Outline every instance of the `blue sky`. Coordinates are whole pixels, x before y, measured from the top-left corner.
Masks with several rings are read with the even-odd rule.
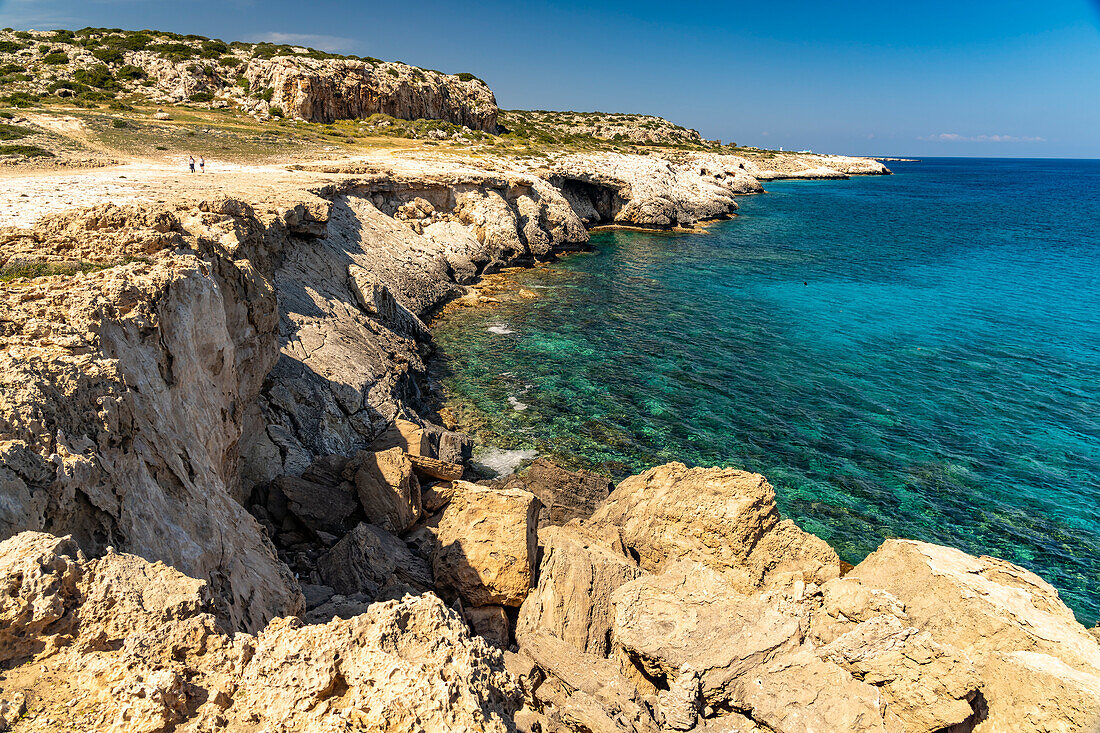
[[[670,2],[357,2],[265,0],[0,0],[0,26],[37,29],[92,26],[163,29],[235,40],[274,40],[412,63],[451,72],[470,71],[490,82],[502,107],[647,112],[699,129],[705,136],[744,144],[850,153],[983,156],[1100,157],[1100,10],[1096,1],[988,2],[984,0],[908,3],[850,1],[762,3],[676,1]]]

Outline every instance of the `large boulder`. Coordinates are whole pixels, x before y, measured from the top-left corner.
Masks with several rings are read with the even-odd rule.
[[[724,574],[737,588],[747,591],[763,587],[782,586],[799,581],[821,583],[840,575],[839,557],[824,541],[799,529],[794,523],[779,516],[773,489],[763,476],[729,468],[689,468],[679,463],[670,463],[623,480],[591,518],[591,524],[613,524],[621,529],[622,540],[644,569],[656,571],[669,561],[687,560],[699,562]]]
[[[318,560],[318,570],[328,586],[343,595],[363,594],[375,598],[382,590],[399,585],[409,586],[420,593],[432,588],[432,573],[427,561],[412,552],[404,542],[390,533],[373,525],[359,524]]]
[[[741,710],[774,731],[797,733],[804,731],[886,731],[878,689],[854,678],[842,668],[815,655],[810,646],[804,645],[801,618],[778,610],[761,597],[743,595],[710,568],[693,563],[673,563],[660,575],[647,575],[624,585],[611,595],[615,607],[614,642],[647,680],[664,681],[658,697],[662,717],[690,723],[691,700],[697,716],[706,706],[713,710]]]
[[[960,649],[975,663],[982,680],[981,694],[988,709],[986,720],[977,726],[976,731],[1004,730],[1003,724],[1017,731],[1084,730],[1100,725],[1100,645],[1061,601],[1056,590],[1032,572],[1003,560],[985,556],[975,557],[955,549],[908,540],[889,540],[851,571],[845,580],[891,594],[903,604],[908,624],[929,633],[939,643]],[[1020,695],[1019,681],[1027,680],[1035,694]]]
[[[890,730],[903,730],[909,733],[932,733],[970,720],[976,713],[974,704],[982,682],[970,660],[953,648],[938,644],[929,633],[904,624],[902,620],[892,615],[882,615],[857,624],[829,644],[815,650],[818,656],[841,667],[853,677],[878,687],[886,701],[885,719]]]
[[[526,490],[532,493],[539,499],[543,506],[539,516],[539,527],[549,524],[560,525],[574,519],[587,519],[609,495],[612,487],[611,479],[583,469],[575,472],[564,469],[544,458],[538,458],[529,467],[524,475],[513,478],[506,485]]]
[[[525,636],[533,632],[549,634],[568,643],[580,651],[606,657],[609,652],[609,640],[614,614],[611,598],[612,591],[645,573],[618,547],[608,546],[579,527],[560,527],[548,526],[539,530],[538,536],[542,554],[537,586],[522,604],[517,624],[516,635],[521,647]]]
[[[359,507],[359,503],[350,484],[345,482],[336,484],[318,483],[301,478],[287,476],[275,480],[274,485],[287,500],[287,509],[308,528],[316,533],[321,532],[336,536],[340,536],[350,529],[349,523]]]
[[[240,725],[255,717],[282,730],[334,730],[338,714],[356,729],[385,731],[434,730],[507,731],[520,694],[514,680],[504,670],[500,653],[481,639],[472,638],[462,621],[435,596],[427,595],[372,605],[362,615],[321,625],[303,626],[293,618],[274,623],[257,638],[254,656],[245,669],[227,716]]]
[[[520,606],[531,587],[536,550],[536,520],[539,502],[531,493],[515,489],[499,490],[469,485],[454,495],[442,514],[436,535],[438,545],[433,557],[433,566],[437,587],[448,596],[458,595],[471,606],[493,605]]]
[[[395,447],[387,450],[377,452],[361,451],[345,466],[344,475],[353,481],[363,510],[368,521],[394,533],[404,532],[416,522],[422,510],[419,482],[413,472],[413,465],[408,456],[401,448]]]

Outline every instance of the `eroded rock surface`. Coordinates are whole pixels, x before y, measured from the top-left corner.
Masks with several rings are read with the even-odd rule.
[[[433,568],[437,585],[445,594],[456,594],[471,606],[499,605],[520,606],[531,588],[536,558],[536,529],[538,501],[532,494],[516,489],[496,490],[470,485],[455,494],[443,511],[436,536],[437,548],[433,557]]]
[[[23,572],[25,582],[8,590],[0,616],[0,635],[21,640],[18,645],[4,645],[9,661],[28,662],[4,672],[0,692],[10,710],[16,700],[28,701],[33,714],[20,721],[18,730],[92,729],[119,733],[133,731],[295,730],[340,731],[349,729],[509,731],[519,699],[517,683],[505,670],[500,652],[468,632],[462,621],[435,596],[426,595],[374,604],[355,618],[308,626],[293,618],[275,620],[259,634],[227,636],[214,619],[208,586],[161,564],[152,564],[134,556],[110,554],[91,562],[67,553],[76,548],[69,540],[28,531],[0,543],[0,570],[8,580]]]
[[[591,523],[618,526],[623,542],[644,569],[655,571],[669,561],[694,560],[727,576],[734,585],[743,590],[786,585],[796,582],[820,583],[840,575],[839,557],[826,543],[779,516],[773,489],[763,476],[733,469],[690,468],[673,462],[622,481],[592,517]]]

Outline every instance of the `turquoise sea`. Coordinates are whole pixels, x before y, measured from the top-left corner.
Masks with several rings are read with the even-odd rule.
[[[485,447],[532,449],[619,478],[674,459],[696,465],[730,465],[764,473],[776,488],[782,512],[831,543],[846,561],[856,563],[887,537],[910,537],[1006,558],[1034,570],[1056,586],[1084,624],[1097,623],[1100,606],[1100,161],[928,159],[890,164],[896,175],[835,182],[771,182],[766,195],[741,198],[740,216],[697,234],[617,232],[593,235],[594,252],[568,256],[552,266],[520,272],[512,279],[539,296],[450,313],[435,329],[441,372],[452,409]]]

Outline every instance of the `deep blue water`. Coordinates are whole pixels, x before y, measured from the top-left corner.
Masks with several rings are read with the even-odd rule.
[[[731,465],[764,473],[776,488],[782,512],[831,543],[846,561],[856,563],[887,537],[917,538],[1002,557],[1031,568],[1055,585],[1083,623],[1096,623],[1100,609],[1100,161],[926,159],[918,163],[891,163],[896,175],[837,182],[772,182],[767,195],[740,198],[741,216],[698,234],[599,233],[593,236],[594,253],[571,256],[551,267],[521,272],[513,279],[540,296],[451,313],[436,328],[451,407],[485,445],[532,449],[620,477],[675,459],[694,465]]]

